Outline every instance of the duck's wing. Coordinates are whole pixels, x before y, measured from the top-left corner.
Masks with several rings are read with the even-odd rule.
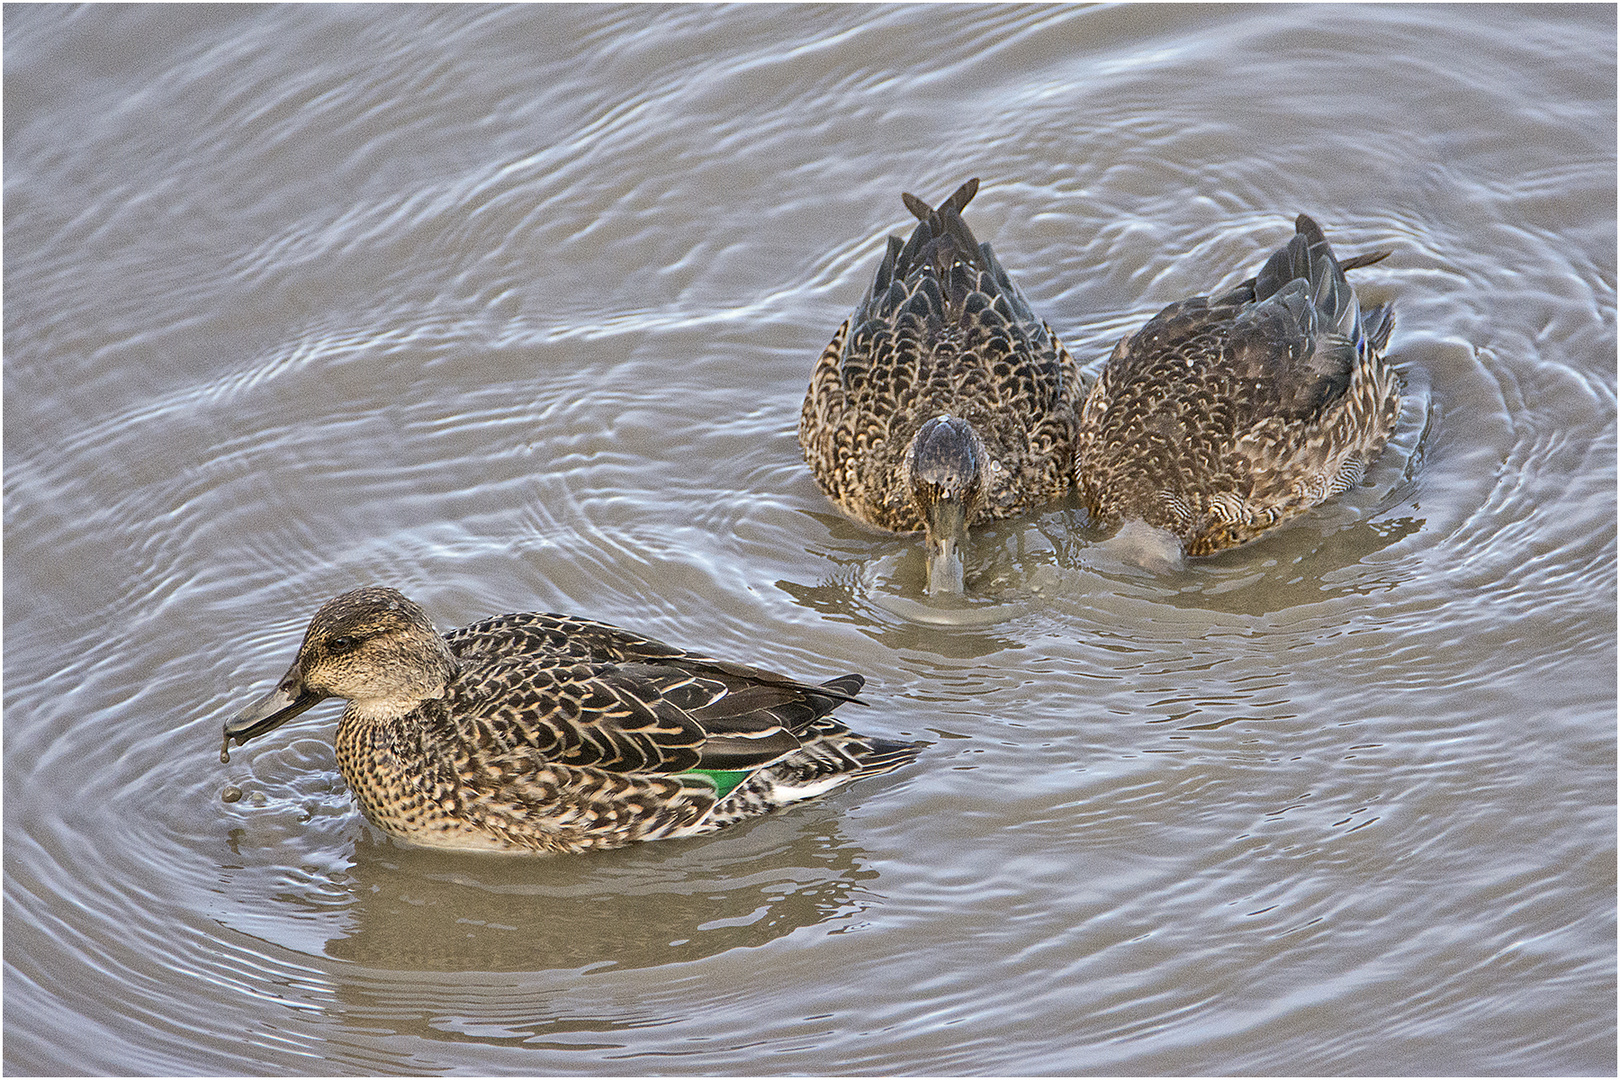
[[[844,680],[835,680],[814,687],[773,672],[688,651],[614,625],[581,617],[550,613],[515,613],[489,618],[448,632],[444,636],[452,651],[464,665],[483,663],[506,657],[532,657],[549,664],[565,661],[623,664],[654,664],[728,680],[738,687],[749,685],[774,685],[796,692],[811,689],[819,696],[850,702],[864,681],[857,676],[844,677],[855,680],[853,690],[840,692]]]
[[[1236,378],[1261,383],[1263,400],[1255,403],[1268,414],[1287,420],[1306,420],[1341,398],[1349,386],[1353,370],[1385,347],[1393,324],[1385,306],[1362,312],[1355,292],[1316,221],[1301,213],[1296,219],[1296,234],[1272,255],[1253,282],[1254,304],[1244,306],[1234,321],[1227,343],[1228,362]],[[1352,268],[1378,261],[1388,253],[1380,252],[1350,260]]]
[[[800,747],[802,735],[815,721],[856,696],[864,680],[849,674],[817,686],[753,668],[691,654],[606,624],[557,616],[503,616],[445,635],[464,666],[444,721],[473,727],[461,736],[509,750],[522,750],[550,762],[620,771],[680,772],[695,768],[744,769],[766,764]]]
[[[463,664],[485,662],[505,657],[526,656],[581,660],[620,661],[635,659],[660,659],[684,655],[683,651],[658,641],[603,622],[555,613],[522,612],[491,617],[447,632],[444,636],[452,651]]]
[[[1099,404],[1112,393],[1144,408],[1169,400],[1181,400],[1203,412],[1215,409],[1234,432],[1267,418],[1287,422],[1307,420],[1344,395],[1355,367],[1385,347],[1393,324],[1387,306],[1362,311],[1344,271],[1370,265],[1388,256],[1387,250],[1365,253],[1338,262],[1316,222],[1301,213],[1292,239],[1272,255],[1259,274],[1225,293],[1172,303],[1118,344],[1105,369]],[[1117,419],[1134,427],[1146,421],[1123,415]]]

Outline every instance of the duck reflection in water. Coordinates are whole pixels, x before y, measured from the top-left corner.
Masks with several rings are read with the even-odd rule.
[[[524,859],[468,859],[454,853],[418,849],[406,860],[394,846],[362,835],[350,848],[351,858],[327,895],[282,892],[279,899],[313,915],[339,902],[345,918],[332,923],[325,954],[373,969],[401,971],[557,971],[609,964],[626,971],[699,960],[738,948],[756,948],[807,927],[845,924],[881,900],[879,874],[868,854],[842,834],[838,814],[824,808],[754,820],[750,825],[681,844],[654,844],[553,863],[539,876]]]

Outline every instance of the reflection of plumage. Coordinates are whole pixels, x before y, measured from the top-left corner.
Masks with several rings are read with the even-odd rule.
[[[979,244],[960,216],[979,184],[971,179],[936,209],[908,194],[903,199],[920,221],[906,243],[893,236],[868,294],[835,335],[814,369],[801,414],[799,436],[806,460],[822,488],[847,515],[880,528],[901,532],[926,531],[932,543],[948,534],[964,540],[967,527],[1039,507],[1069,491],[1075,418],[1082,387],[1075,365],[1053,331],[1036,317],[987,244]]]
[[[1175,535],[1186,555],[1202,555],[1246,542],[1359,482],[1364,470],[1382,451],[1398,416],[1400,379],[1382,357],[1393,323],[1387,306],[1362,311],[1343,271],[1376,262],[1386,251],[1337,262],[1316,222],[1300,214],[1295,235],[1254,277],[1223,295],[1175,302],[1118,344],[1082,407],[1075,455],[1076,481],[1083,503],[1099,521],[1137,520]]]
[[[850,780],[889,771],[914,759],[918,746],[855,735],[829,714],[859,692],[864,680],[853,673],[817,686],[686,652],[602,623],[558,615],[517,613],[484,620],[440,637],[421,608],[393,589],[372,587],[340,595],[316,612],[292,667],[272,694],[226,723],[226,740],[245,744],[330,695],[350,699],[334,737],[339,766],[366,815],[383,830],[414,843],[447,848],[557,852],[614,847],[642,840],[695,835],[817,795]]]

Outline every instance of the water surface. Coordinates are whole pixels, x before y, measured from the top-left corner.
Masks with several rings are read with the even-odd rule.
[[[1614,1073],[1615,1059],[1615,10],[1590,7],[23,7],[5,10],[4,1067],[10,1073]],[[1356,277],[1365,300],[1396,305],[1391,354],[1410,387],[1398,438],[1363,487],[1260,543],[1159,576],[1122,564],[1067,504],[981,533],[959,610],[927,605],[916,541],[874,534],[836,515],[800,460],[793,427],[813,361],[867,284],[888,233],[906,228],[902,189],[936,201],[972,175],[984,182],[966,217],[1092,374],[1119,336],[1171,301],[1241,281],[1311,212],[1341,252],[1394,251]],[[282,672],[318,603],[372,581],[404,589],[446,628],[506,610],[567,610],[805,677],[868,676],[861,728],[931,744],[915,767],[712,837],[559,860],[516,860],[409,850],[364,824],[334,767],[330,704],[218,763],[219,723]]]

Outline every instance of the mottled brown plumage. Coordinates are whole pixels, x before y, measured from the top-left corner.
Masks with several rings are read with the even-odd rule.
[[[845,513],[867,524],[897,532],[954,530],[953,516],[962,518],[959,529],[1024,512],[1065,494],[1070,488],[1076,413],[1083,387],[1075,365],[1052,330],[1036,317],[987,244],[978,244],[960,215],[979,185],[972,179],[936,209],[907,193],[906,206],[920,219],[908,242],[892,236],[871,288],[853,314],[838,330],[815,367],[801,413],[799,436],[804,455],[821,487]]]
[[[1174,535],[1185,555],[1195,556],[1242,544],[1353,485],[1382,450],[1398,417],[1400,379],[1382,356],[1393,323],[1387,306],[1362,311],[1343,271],[1385,258],[1385,251],[1337,263],[1317,223],[1300,214],[1294,237],[1269,260],[1258,275],[1225,294],[1175,302],[1117,345],[1081,410],[1075,464],[1077,488],[1087,509],[1102,523],[1139,520]]]
[[[513,614],[492,618],[439,636],[420,607],[393,589],[370,587],[337,596],[314,615],[295,662],[273,692],[226,723],[226,745],[258,737],[329,696],[350,699],[335,736],[338,765],[366,816],[385,831],[413,843],[446,848],[531,852],[572,852],[703,833],[818,794],[849,780],[889,771],[915,758],[918,746],[855,735],[829,714],[860,691],[862,677],[848,674],[818,686],[686,652],[600,622],[548,614]]]

